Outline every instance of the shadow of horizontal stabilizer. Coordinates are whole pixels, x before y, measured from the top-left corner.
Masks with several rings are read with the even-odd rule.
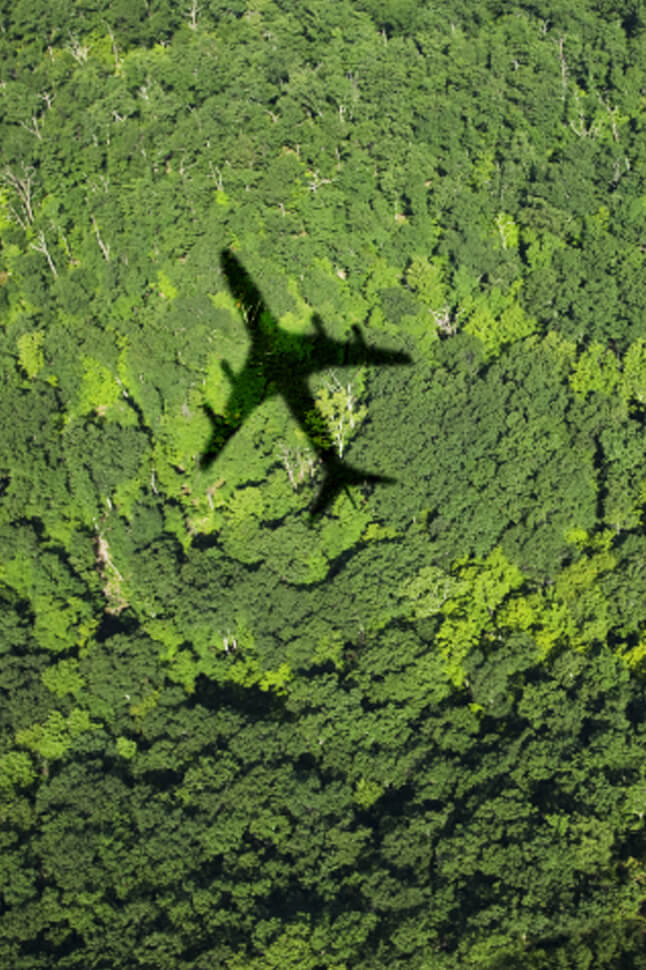
[[[310,508],[310,516],[313,518],[321,515],[328,509],[340,492],[345,490],[350,500],[354,504],[349,488],[354,485],[387,485],[396,483],[396,479],[355,468],[343,462],[334,453],[333,457],[325,456],[323,463],[324,478],[314,503]]]

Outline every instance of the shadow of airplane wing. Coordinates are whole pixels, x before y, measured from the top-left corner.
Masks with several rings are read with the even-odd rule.
[[[224,416],[215,413],[211,407],[206,403],[201,406],[207,414],[211,422],[212,428],[212,432],[210,441],[205,451],[200,458],[200,467],[204,470],[208,468],[217,458],[229,440],[239,430],[239,424],[232,424],[228,422]]]
[[[221,267],[231,293],[239,306],[248,328],[252,332],[256,330],[262,313],[267,311],[262,295],[251,277],[236,256],[228,249],[222,249],[220,256]]]
[[[246,366],[237,377],[233,375],[227,361],[222,361],[222,369],[229,379],[232,388],[223,414],[217,414],[206,402],[202,406],[211,421],[212,431],[210,442],[200,461],[200,466],[205,469],[216,459],[229,440],[239,429],[256,408],[269,396],[267,390],[267,378],[260,367]]]
[[[314,313],[311,318],[311,324],[314,330],[314,335],[308,338],[311,344],[307,367],[309,373],[340,365],[344,366],[381,365],[393,366],[412,364],[412,359],[407,352],[375,347],[367,344],[358,325],[352,327],[354,339],[341,341],[326,335],[321,315]]]
[[[413,360],[407,352],[397,351],[372,347],[367,344],[359,326],[355,324],[352,329],[355,338],[353,343],[349,344],[349,357],[351,363],[382,365],[389,366],[411,364]]]

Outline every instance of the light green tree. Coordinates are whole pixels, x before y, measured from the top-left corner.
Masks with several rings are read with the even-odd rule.
[[[343,457],[346,444],[367,415],[367,408],[359,404],[353,381],[342,383],[334,371],[329,371],[316,396],[317,411],[307,414],[307,422],[315,441],[324,447],[333,446],[340,458]],[[363,382],[361,374],[355,380],[361,386]]]
[[[18,339],[19,363],[29,378],[33,380],[44,366],[44,356],[42,348],[44,337],[44,331],[33,331],[22,335]]]

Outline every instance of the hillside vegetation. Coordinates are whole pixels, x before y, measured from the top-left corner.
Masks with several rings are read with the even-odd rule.
[[[0,966],[18,970],[639,970],[646,967],[646,702],[646,436],[646,6],[640,1],[288,0],[3,0],[0,14]],[[232,373],[243,367],[249,343],[243,319],[219,266],[224,247],[237,254],[285,334],[306,334],[318,313],[329,336],[345,342],[358,324],[367,344],[409,353],[410,367],[344,366],[312,377],[311,435],[395,484],[353,486],[317,518],[309,514],[323,475],[310,440],[277,396],[258,407],[209,465],[210,413],[224,414]]]

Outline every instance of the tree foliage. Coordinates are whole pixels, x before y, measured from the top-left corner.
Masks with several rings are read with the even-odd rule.
[[[0,965],[23,970],[94,968],[395,970],[643,968],[646,782],[644,774],[646,285],[643,280],[645,15],[640,3],[597,0],[531,5],[313,0],[297,12],[284,3],[19,0],[0,9],[0,418]],[[231,403],[226,366],[239,373],[250,345],[243,316],[218,266],[224,247],[236,251],[280,324],[283,352],[318,314],[330,336],[345,342],[358,324],[367,343],[408,351],[412,368],[355,368],[349,360],[311,380],[312,420],[300,430],[279,398],[265,402],[241,425],[239,414],[264,396],[253,378]],[[322,478],[315,445],[393,481],[349,486],[319,519],[309,514]],[[234,434],[214,464],[202,462],[212,434],[209,410]]]

